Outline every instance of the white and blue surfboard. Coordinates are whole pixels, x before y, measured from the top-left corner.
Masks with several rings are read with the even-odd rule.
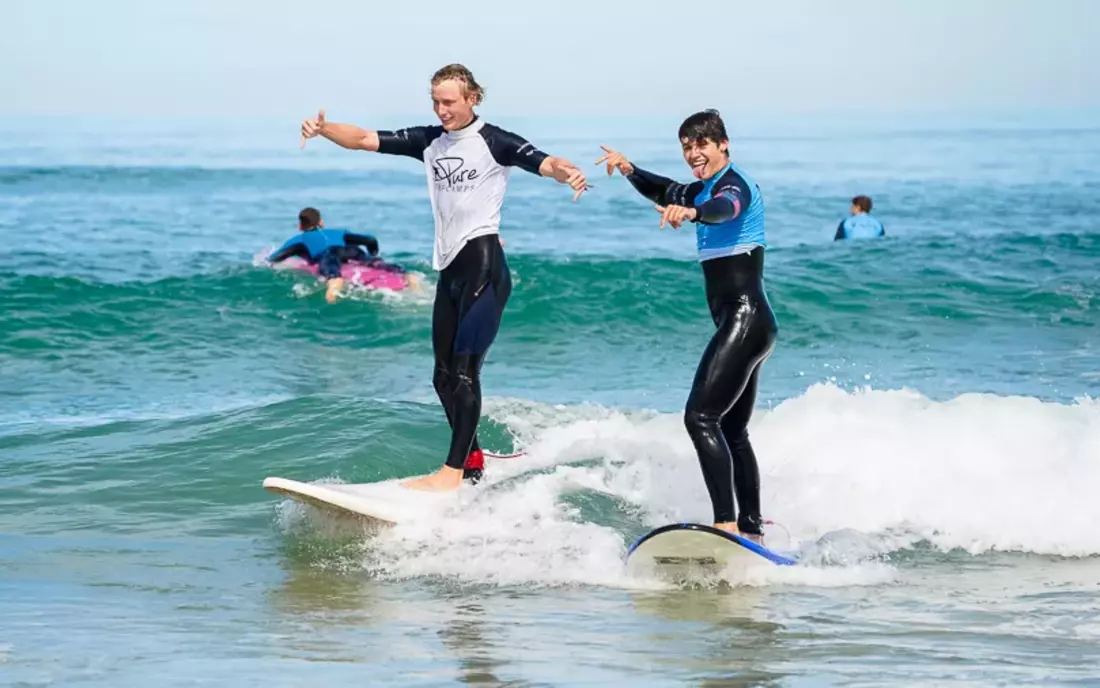
[[[691,578],[762,565],[792,566],[798,563],[796,559],[780,554],[739,535],[735,535],[713,527],[696,523],[678,523],[660,527],[640,537],[628,550],[626,562],[629,572],[645,575],[654,575],[664,578]]]

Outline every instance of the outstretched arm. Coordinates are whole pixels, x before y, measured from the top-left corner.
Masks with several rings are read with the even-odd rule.
[[[683,186],[672,180],[631,165],[632,170],[630,174],[625,175],[628,180],[637,191],[652,202],[659,204],[669,203],[670,191],[677,187]]]
[[[368,252],[372,256],[376,256],[379,252],[379,245],[376,238],[370,235],[364,235],[347,232],[344,236],[344,241],[349,244],[361,245],[366,247]]]
[[[306,140],[319,135],[347,149],[375,152],[379,151],[379,137],[377,132],[363,129],[355,125],[326,121],[324,110],[319,110],[317,117],[304,120],[301,129],[301,147],[304,148]]]
[[[299,240],[297,236],[287,241],[278,249],[267,257],[267,262],[274,263],[280,262],[294,255],[298,255],[308,259],[308,252],[303,244]]]
[[[569,185],[575,191],[574,202],[589,188],[586,177],[578,168],[565,158],[547,156],[540,165],[538,171],[540,175],[552,178],[560,183]]]
[[[322,109],[316,118],[304,120],[302,124],[302,148],[306,140],[319,135],[349,150],[360,150],[395,155],[401,155],[423,160],[424,151],[434,138],[438,137],[443,131],[441,127],[416,126],[395,131],[379,130],[367,130],[355,125],[326,121]]]
[[[606,165],[608,177],[612,175],[616,169],[627,179],[638,192],[649,200],[657,204],[671,203],[669,191],[677,192],[685,187],[670,179],[652,173],[642,169],[633,164],[622,154],[606,146],[600,146],[606,154],[596,161],[597,165],[602,164]]]
[[[578,168],[565,158],[551,156],[540,150],[524,138],[512,132],[489,125],[485,130],[486,142],[495,160],[501,165],[518,167],[528,172],[553,179],[560,183],[569,185],[575,192],[574,202],[589,188],[585,176]]]

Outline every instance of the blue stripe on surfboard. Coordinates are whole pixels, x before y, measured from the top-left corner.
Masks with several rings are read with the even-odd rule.
[[[698,530],[722,537],[735,543],[779,565],[789,566],[798,564],[797,560],[792,558],[781,555],[768,549],[741,536],[732,534],[725,531],[701,524],[693,523],[678,523],[660,527],[640,537],[629,549],[627,553],[627,560],[640,544],[654,536],[667,532],[677,530]]]

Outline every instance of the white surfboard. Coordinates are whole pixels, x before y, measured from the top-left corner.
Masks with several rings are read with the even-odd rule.
[[[267,477],[263,482],[264,490],[324,509],[365,518],[389,526],[423,517],[442,509],[456,497],[457,492],[440,493],[409,489],[400,484],[405,478],[369,483],[307,483],[279,477]]]
[[[785,566],[797,564],[797,560],[774,552],[745,538],[706,525],[694,523],[678,523],[660,527],[639,538],[627,552],[626,566],[633,573],[680,580],[712,576],[727,571],[763,565],[780,565]]]

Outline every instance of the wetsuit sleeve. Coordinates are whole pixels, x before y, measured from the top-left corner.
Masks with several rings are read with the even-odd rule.
[[[486,125],[480,130],[495,161],[500,165],[516,167],[533,174],[540,175],[539,169],[543,161],[549,156],[522,137],[518,135],[491,125]]]
[[[844,239],[846,234],[844,226],[844,221],[842,220],[838,225],[834,238],[834,241],[836,241]]]
[[[345,243],[350,244],[365,246],[368,252],[371,256],[377,255],[379,251],[379,244],[375,237],[368,235],[364,235],[347,232],[344,236]]]
[[[301,242],[300,237],[293,237],[285,242],[280,248],[268,256],[267,261],[274,263],[280,262],[294,255],[298,255],[308,259],[309,255],[304,244]]]
[[[634,172],[626,177],[636,190],[648,199],[655,203],[664,205],[671,204],[688,206],[687,202],[689,185],[680,184],[672,180],[644,170],[636,165],[633,165]]]
[[[424,157],[424,152],[431,143],[442,134],[443,130],[441,126],[415,126],[394,131],[382,130],[377,131],[379,142],[378,152],[386,154],[407,156],[423,161]]]
[[[720,181],[715,188],[710,199],[695,207],[697,214],[694,222],[706,224],[717,224],[729,221],[739,216],[751,202],[751,191],[736,182],[730,181]]]

